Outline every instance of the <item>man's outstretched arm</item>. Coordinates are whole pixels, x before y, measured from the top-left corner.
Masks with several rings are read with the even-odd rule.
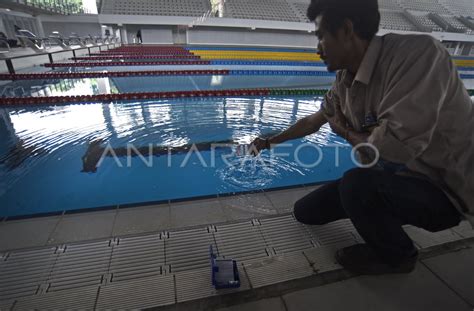
[[[326,118],[322,109],[320,111],[299,120],[293,125],[284,131],[274,136],[267,139],[260,138],[256,138],[252,143],[253,147],[255,147],[250,149],[256,151],[260,152],[261,150],[268,149],[273,145],[279,144],[286,141],[303,137],[316,132],[327,122]]]

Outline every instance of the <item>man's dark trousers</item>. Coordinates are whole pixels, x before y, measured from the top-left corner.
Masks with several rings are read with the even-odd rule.
[[[434,232],[443,230],[457,225],[461,220],[461,215],[441,189],[429,181],[423,178],[402,176],[386,170],[369,168],[357,168],[347,171],[341,179],[328,183],[307,195],[295,203],[294,214],[297,220],[303,223],[313,225],[320,225],[346,218],[350,218],[358,232],[368,245],[372,247],[383,261],[395,265],[416,254],[416,249],[412,241],[403,229],[401,225],[410,224]]]

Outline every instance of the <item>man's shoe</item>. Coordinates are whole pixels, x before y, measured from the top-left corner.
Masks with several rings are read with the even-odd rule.
[[[393,273],[408,273],[414,270],[417,259],[417,253],[411,257],[398,264],[394,265],[382,261],[379,256],[375,253],[373,249],[366,244],[358,244],[340,249],[336,253],[336,259],[340,265],[341,265],[346,269],[354,273],[368,275],[373,275]]]

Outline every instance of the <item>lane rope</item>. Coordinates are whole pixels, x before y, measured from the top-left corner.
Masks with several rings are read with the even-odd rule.
[[[229,97],[269,96],[320,96],[325,95],[328,89],[239,89],[235,90],[214,90],[192,91],[160,92],[133,93],[113,94],[86,95],[76,96],[31,97],[12,97],[0,98],[0,106],[8,107],[23,106],[50,105],[68,105],[74,103],[86,104],[117,101],[161,99],[192,98]],[[470,96],[474,96],[474,90],[468,90]]]
[[[102,71],[80,72],[57,72],[37,73],[15,74],[0,74],[0,80],[26,80],[49,79],[79,79],[86,78],[109,77],[124,77],[157,76],[163,76],[204,75],[210,76],[219,75],[248,75],[285,76],[335,76],[335,73],[324,71],[306,71],[284,70],[187,70],[167,71],[161,70],[163,71]]]
[[[113,61],[109,62],[91,62],[69,63],[52,63],[54,64],[49,63],[42,65],[49,68],[53,67],[95,67],[118,66],[139,66],[162,65],[209,65],[212,63],[209,61],[158,61],[136,62],[128,62]]]

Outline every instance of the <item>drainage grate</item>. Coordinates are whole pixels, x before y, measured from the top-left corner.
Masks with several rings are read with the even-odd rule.
[[[109,274],[111,274],[111,282],[117,282],[151,276],[161,274],[162,267],[165,263],[164,243],[159,234],[152,235],[118,239],[112,250],[112,256],[109,270]]]
[[[268,246],[270,248],[274,250],[275,254],[282,254],[297,251],[314,247],[316,245],[311,241],[311,237],[305,229],[294,219],[293,215],[288,215],[281,217],[277,217],[260,220],[261,226],[259,227]]]
[[[105,241],[67,245],[63,252],[59,253],[56,263],[55,263],[48,281],[49,285],[48,292],[94,285],[100,285],[104,276],[107,272],[109,265],[112,248],[109,246],[110,240]]]
[[[165,240],[165,262],[169,267],[171,273],[182,271],[197,269],[210,266],[210,261],[209,246],[212,245],[215,247],[215,245],[212,233],[209,233],[207,228],[198,228],[200,229],[195,229],[170,232]]]
[[[83,287],[79,289],[71,289],[39,295],[21,299],[16,303],[13,310],[62,310],[66,308],[69,310],[93,310],[96,299],[97,298],[98,286],[93,286],[91,287]]]
[[[282,282],[307,277],[314,274],[313,269],[308,261],[301,251],[298,253],[288,254],[249,261],[243,263],[251,284],[253,288],[256,288],[268,285]]]
[[[176,284],[177,302],[181,302],[218,295],[251,289],[242,267],[243,266],[239,266],[239,273],[241,281],[241,285],[239,288],[231,289],[226,289],[216,290],[212,285],[210,281],[211,279],[211,271],[210,267],[203,269],[177,273],[175,274],[176,280]]]
[[[97,310],[122,310],[141,309],[173,304],[175,303],[175,297],[174,280],[173,275],[162,275],[143,278],[136,280],[130,280],[113,283],[100,288],[97,304]]]
[[[220,256],[240,261],[256,258],[268,256],[267,246],[259,228],[258,221],[255,226],[251,221],[241,223],[229,224],[216,226],[216,231],[214,234]]]
[[[0,261],[0,300],[7,300],[19,297],[34,295],[42,284],[46,281],[57,256],[55,253],[56,248],[49,248],[40,250],[26,251],[22,251],[9,254],[5,261]]]
[[[364,241],[357,232],[351,221],[348,219],[341,219],[341,220],[323,225],[313,225],[315,226],[303,225],[310,233],[313,239],[313,241],[317,242],[320,246],[325,246],[344,243],[352,243],[354,242],[361,243]]]

